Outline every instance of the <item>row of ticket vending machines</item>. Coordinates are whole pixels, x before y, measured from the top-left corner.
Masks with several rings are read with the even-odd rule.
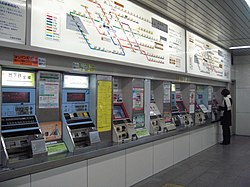
[[[185,84],[156,80],[147,81],[143,79],[128,78],[122,77],[112,77],[109,81],[112,83],[111,98],[104,98],[111,100],[112,106],[93,106],[94,100],[98,100],[98,79],[94,79],[95,82],[90,82],[89,76],[76,75],[51,72],[39,72],[8,70],[2,70],[1,111],[1,165],[10,167],[18,162],[26,161],[29,159],[40,161],[47,160],[47,154],[59,153],[65,151],[73,152],[102,141],[98,132],[98,124],[96,119],[99,115],[96,112],[98,107],[104,107],[104,110],[112,110],[110,118],[111,134],[110,141],[123,143],[136,140],[140,138],[152,135],[160,134],[175,130],[179,128],[184,128],[219,120],[219,114],[217,110],[217,106],[221,101],[220,92],[222,88],[202,85]],[[46,120],[46,116],[38,117],[38,110],[46,110],[52,111],[59,107],[61,123],[52,123],[52,125]],[[95,84],[96,86],[92,86],[94,91],[90,89],[90,84]],[[57,115],[52,112],[47,115]],[[92,98],[91,94],[97,94]],[[106,91],[111,92],[108,88]]]

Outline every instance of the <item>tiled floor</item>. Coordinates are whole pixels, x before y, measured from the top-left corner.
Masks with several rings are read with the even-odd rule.
[[[149,178],[140,182],[132,187],[161,187],[166,184],[171,184],[182,185],[186,187],[250,187],[250,137],[236,136],[232,136],[232,143],[229,145],[222,145],[218,144],[194,156],[179,163],[174,166],[167,169]]]

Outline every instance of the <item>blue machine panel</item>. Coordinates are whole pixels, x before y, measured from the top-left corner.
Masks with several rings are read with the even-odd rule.
[[[62,100],[62,113],[72,113],[82,111],[88,111],[89,95],[89,90],[87,89],[80,89],[82,90],[76,89],[63,89]]]
[[[35,89],[27,88],[3,88],[2,91],[2,117],[20,116],[29,115],[35,115]]]

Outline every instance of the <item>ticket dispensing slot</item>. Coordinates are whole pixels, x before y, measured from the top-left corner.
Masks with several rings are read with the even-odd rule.
[[[180,114],[179,115],[180,121],[182,125],[187,126],[193,126],[193,121],[192,116],[188,113],[186,108],[183,102],[184,101],[179,100],[181,101],[176,101],[176,105]]]
[[[206,123],[206,118],[205,114],[201,108],[199,107],[202,106],[203,108],[203,105],[196,105],[195,112],[195,124],[197,125],[201,125]]]
[[[153,134],[157,134],[161,132],[166,132],[167,130],[165,122],[161,115],[161,114],[156,104],[154,103],[150,103],[150,133]]]
[[[47,151],[40,127],[37,118],[35,114],[35,89],[19,88],[2,88],[2,113],[1,142],[3,146],[4,150],[3,151],[4,165],[8,165],[19,161],[32,158],[36,158],[37,160],[41,160],[46,159]]]
[[[120,103],[114,103],[113,110],[113,141],[115,142],[122,143],[137,139],[136,132],[134,126],[129,117],[125,107],[123,103],[122,102]]]
[[[89,134],[90,131],[92,131],[92,128],[95,127],[95,126],[88,112],[77,112],[73,113],[64,113],[65,123],[66,121],[67,126],[65,126],[70,134],[69,134],[73,140],[74,146],[77,148],[84,147],[90,145]]]
[[[165,121],[165,124],[163,128],[162,126],[162,131],[164,132],[176,130],[176,125],[173,119],[170,121]]]
[[[176,101],[176,106],[172,106],[172,111],[173,121],[175,122],[176,126],[191,126],[193,125],[193,121],[192,116],[188,113],[184,104],[183,101]]]
[[[63,125],[63,139],[69,151],[72,152],[76,149],[83,148],[87,146],[91,145],[90,136],[90,132],[94,131],[95,126],[93,121],[91,118],[89,111],[89,80],[87,76],[64,75],[63,91],[62,96],[62,103]]]
[[[36,116],[22,116],[18,117],[3,117],[2,120],[2,134],[3,140],[2,144],[3,144],[6,150],[6,154],[5,157],[7,162],[13,162],[34,157],[42,153],[46,156],[47,154],[46,147],[45,149],[45,144],[39,125],[37,121]]]
[[[181,124],[180,117],[179,119],[180,114],[177,107],[175,106],[173,106],[171,107],[172,115],[173,120],[176,125],[176,126],[180,126]]]

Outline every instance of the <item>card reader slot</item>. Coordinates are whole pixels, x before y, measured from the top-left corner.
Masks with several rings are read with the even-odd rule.
[[[73,119],[67,120],[67,124],[77,123],[81,122],[85,122],[92,121],[91,118],[84,119],[80,118],[82,119]]]
[[[22,129],[26,130],[26,128],[35,127],[39,127],[37,123],[33,123],[31,124],[19,124],[5,125],[2,126],[2,131],[5,130],[18,129]]]
[[[70,129],[74,129],[85,128],[94,127],[94,124],[92,123],[84,123],[84,124],[70,125],[69,126]]]
[[[28,135],[32,135],[41,134],[40,130],[38,129],[34,130],[29,130],[14,132],[10,132],[6,133],[2,132],[2,134],[4,138],[11,137],[21,136]]]
[[[21,116],[23,117],[17,116],[19,117],[3,117],[2,120],[2,125],[15,124],[19,124],[20,122],[23,123],[32,123],[37,121],[35,117],[33,116]]]
[[[7,150],[8,152],[9,157],[11,162],[17,161],[29,158],[33,157],[32,156],[32,154],[29,147],[19,147],[21,148],[11,149]]]

